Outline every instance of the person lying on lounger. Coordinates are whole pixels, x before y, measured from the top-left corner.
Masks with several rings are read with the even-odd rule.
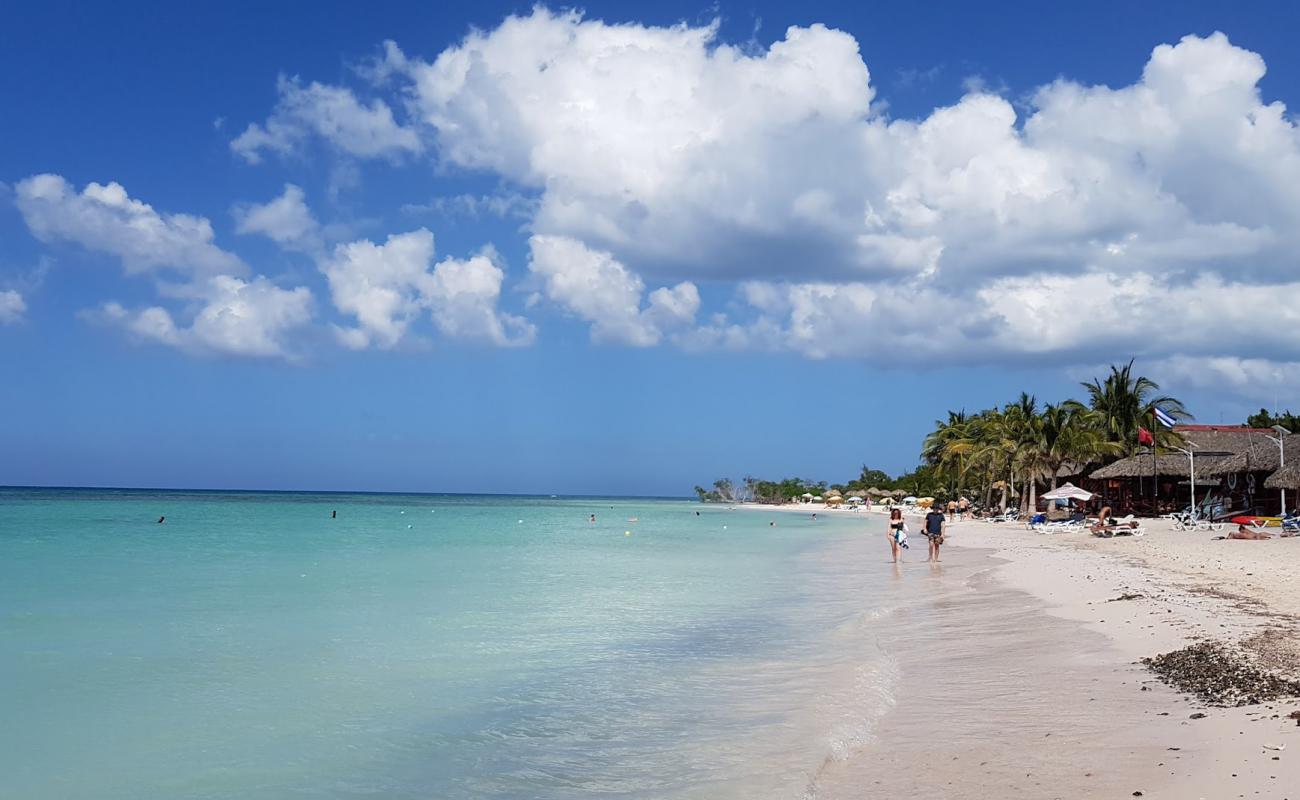
[[[1245,540],[1267,540],[1273,538],[1272,535],[1262,528],[1253,528],[1241,523],[1237,530],[1229,534],[1226,538],[1230,539]],[[1288,538],[1296,535],[1294,532],[1283,531],[1278,535],[1282,538]]]

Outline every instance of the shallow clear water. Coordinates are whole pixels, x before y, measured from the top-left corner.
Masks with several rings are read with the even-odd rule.
[[[822,764],[864,737],[888,703],[894,676],[875,644],[872,626],[889,605],[888,568],[845,559],[870,523],[848,514],[822,520],[673,501],[431,496],[0,489],[0,779],[0,798],[340,798],[801,797]]]

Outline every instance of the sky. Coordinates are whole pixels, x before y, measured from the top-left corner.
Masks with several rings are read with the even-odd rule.
[[[7,5],[0,44],[0,484],[681,496],[723,475],[848,480],[863,464],[897,473],[915,466],[921,438],[949,410],[990,408],[1027,391],[1047,403],[1079,395],[1078,383],[1130,359],[1205,423],[1238,422],[1258,407],[1297,408],[1300,366],[1297,254],[1300,239],[1300,57],[1291,42],[1300,14],[1292,3],[590,3],[580,8],[512,3],[83,4],[54,2]]]

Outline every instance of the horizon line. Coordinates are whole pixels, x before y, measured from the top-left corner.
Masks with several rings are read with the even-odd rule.
[[[9,490],[115,491],[124,492],[188,492],[211,493],[278,494],[398,495],[454,497],[513,497],[551,499],[606,499],[661,500],[695,500],[691,495],[645,495],[503,492],[368,490],[330,489],[268,489],[234,488],[99,486],[77,485],[42,485],[0,484],[0,491]]]

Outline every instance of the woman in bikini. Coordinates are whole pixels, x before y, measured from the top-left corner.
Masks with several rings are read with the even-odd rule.
[[[901,554],[901,548],[899,540],[899,533],[903,531],[904,525],[902,510],[898,508],[894,508],[890,511],[889,524],[887,534],[890,544],[894,564],[898,562]]]

